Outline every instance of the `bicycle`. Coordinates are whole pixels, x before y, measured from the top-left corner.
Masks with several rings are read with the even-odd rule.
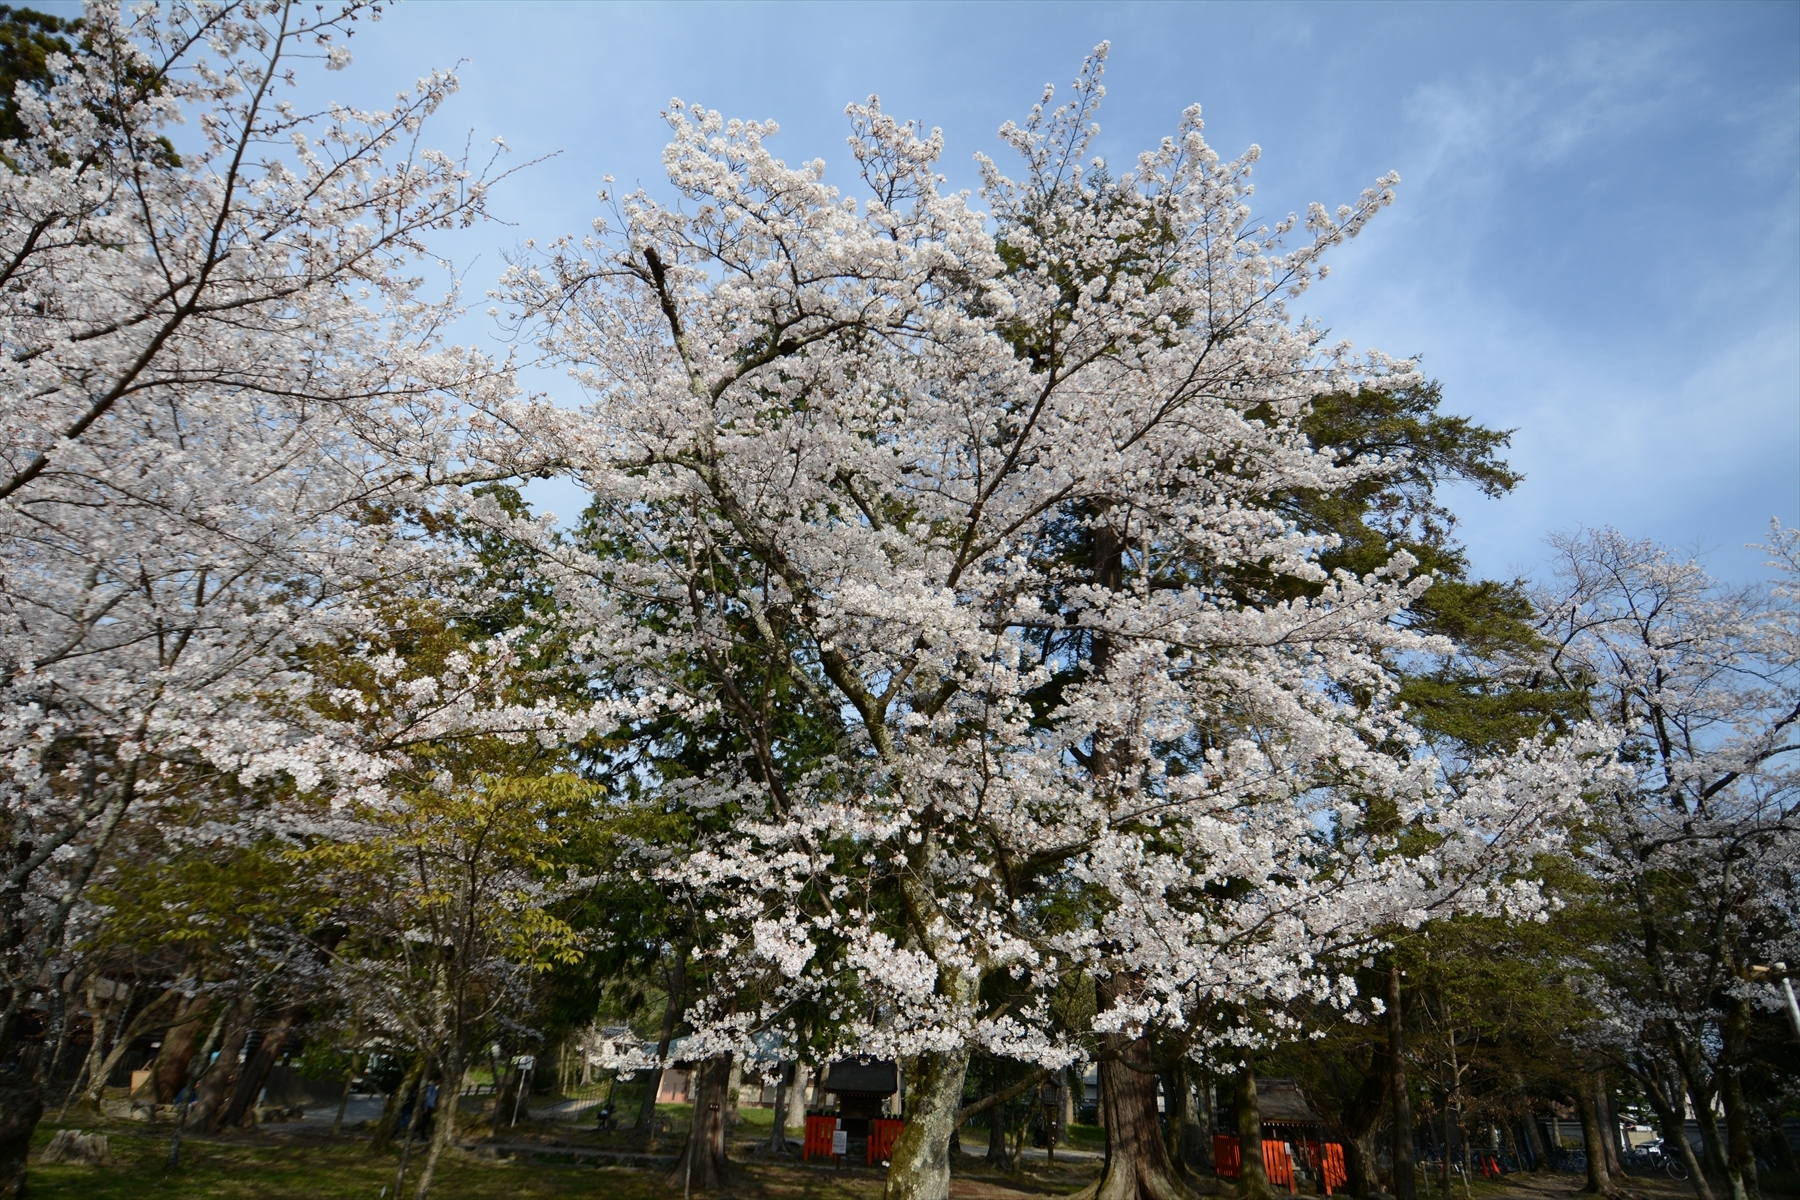
[[[1621,1164],[1627,1169],[1643,1174],[1663,1174],[1674,1180],[1685,1180],[1690,1176],[1685,1163],[1679,1156],[1666,1153],[1662,1141],[1656,1141],[1622,1155]]]

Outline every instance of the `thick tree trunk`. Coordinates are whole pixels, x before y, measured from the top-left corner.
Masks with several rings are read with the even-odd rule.
[[[1118,1034],[1106,1039],[1117,1056],[1102,1061],[1098,1067],[1100,1105],[1105,1114],[1107,1157],[1095,1191],[1096,1200],[1186,1200],[1193,1194],[1180,1178],[1167,1153],[1157,1109],[1157,1077],[1154,1073],[1149,1043],[1143,1038],[1126,1040]]]
[[[232,1092],[231,1098],[219,1119],[219,1128],[232,1128],[247,1123],[272,1066],[279,1057],[292,1030],[304,1010],[296,1006],[284,1012],[267,1033],[240,1073]]]
[[[796,1064],[785,1064],[778,1075],[772,1117],[772,1130],[766,1151],[773,1156],[784,1157],[788,1155],[787,1128],[787,1117],[790,1089],[790,1080],[796,1077]]]
[[[1619,1156],[1619,1127],[1606,1072],[1601,1070],[1595,1074],[1595,1099],[1597,1115],[1600,1121],[1609,1175],[1616,1178],[1624,1174]]]
[[[1754,1153],[1753,1123],[1754,1115],[1743,1091],[1740,1063],[1744,1059],[1751,1020],[1747,1002],[1734,999],[1722,1026],[1721,1069],[1717,1072],[1726,1120],[1726,1178],[1731,1200],[1760,1200],[1760,1187]]]
[[[1346,1188],[1352,1196],[1366,1197],[1380,1189],[1378,1158],[1375,1135],[1388,1087],[1388,1066],[1383,1048],[1378,1044],[1371,1047],[1370,1062],[1363,1075],[1363,1082],[1344,1112],[1342,1123],[1344,1138]]]
[[[500,1071],[495,1063],[496,1081],[492,1110],[489,1116],[490,1137],[496,1139],[500,1138],[503,1128],[507,1127],[517,1106],[513,1098],[518,1088],[523,1086],[523,1073],[510,1061],[504,1071]],[[660,1081],[660,1071],[657,1071],[650,1094],[653,1098]]]
[[[151,1066],[150,1088],[155,1104],[170,1104],[187,1084],[189,1069],[211,1002],[210,997],[198,994],[184,999],[174,1018],[174,1024],[165,1032],[163,1044]]]
[[[797,1062],[792,1067],[793,1074],[788,1109],[788,1130],[803,1132],[809,1091],[811,1085],[811,1071],[805,1063]],[[908,1102],[910,1107],[910,1082],[908,1086],[909,1093]]]
[[[1397,1200],[1416,1200],[1417,1192],[1413,1148],[1414,1129],[1406,1067],[1406,1047],[1403,1018],[1400,972],[1397,965],[1390,965],[1387,997],[1389,1093],[1393,1112],[1393,1130],[1391,1150],[1393,1193]]]
[[[1157,1084],[1152,1047],[1146,1038],[1114,1033],[1106,1035],[1102,1043],[1109,1056],[1098,1062],[1099,1101],[1106,1131],[1106,1157],[1101,1177],[1095,1186],[1097,1200],[1185,1200],[1193,1194],[1177,1173],[1168,1154],[1157,1107]],[[1100,980],[1097,995],[1100,1012],[1110,1010],[1131,982],[1126,976],[1115,974]]]
[[[428,1055],[421,1051],[416,1084],[412,1095],[409,1115],[403,1131],[395,1179],[392,1188],[392,1195],[397,1198],[401,1195],[409,1163],[412,1144],[425,1118],[426,1108],[425,1089],[432,1064]]]
[[[1615,1190],[1607,1165],[1599,1116],[1595,1100],[1596,1086],[1593,1077],[1577,1078],[1575,1089],[1577,1103],[1583,1135],[1587,1165],[1587,1184],[1584,1190],[1601,1195],[1612,1195]]]
[[[886,1193],[887,1200],[949,1200],[951,1136],[956,1132],[968,1059],[967,1049],[960,1049],[903,1059],[901,1066],[908,1084],[906,1121],[892,1150]]]
[[[674,1170],[665,1182],[666,1186],[701,1192],[719,1191],[729,1186],[731,1172],[726,1153],[726,1134],[729,1080],[732,1073],[733,1055],[727,1054],[706,1059],[696,1067],[693,1097],[693,1115],[686,1147]]]
[[[1548,1160],[1548,1152],[1543,1140],[1536,1115],[1533,1109],[1528,1106],[1523,1114],[1521,1122],[1526,1148],[1531,1158],[1533,1171],[1542,1169]]]
[[[32,1137],[44,1110],[42,1092],[36,1084],[21,1072],[0,1072],[0,1197],[24,1196],[28,1153]]]
[[[1161,1078],[1164,1101],[1164,1124],[1166,1153],[1179,1172],[1192,1175],[1210,1169],[1210,1147],[1207,1143],[1207,1135],[1197,1112],[1190,1065],[1185,1058],[1176,1062]]]
[[[1253,1056],[1247,1050],[1237,1076],[1235,1098],[1240,1154],[1240,1164],[1237,1195],[1245,1200],[1271,1200],[1274,1194],[1267,1175],[1263,1158],[1260,1113]]]
[[[1159,1075],[1158,1080],[1162,1102],[1161,1122],[1165,1155],[1177,1173],[1185,1173],[1187,1169],[1184,1140],[1188,1109],[1186,1076],[1181,1062],[1177,1061]]]
[[[224,1008],[218,1014],[204,1042],[190,1058],[188,1073],[177,1099],[177,1112],[172,1131],[166,1169],[173,1171],[179,1169],[182,1137],[192,1108],[192,1103],[189,1089],[195,1085],[209,1064],[209,1059],[219,1042],[232,1009]]]
[[[241,1003],[224,1036],[217,1056],[198,1085],[196,1100],[189,1114],[188,1124],[195,1130],[210,1131],[215,1127],[215,1119],[225,1102],[228,1086],[239,1074],[237,1061],[250,1032],[250,1021],[254,1014],[254,1000],[247,996]]]
[[[1007,1145],[1006,1105],[998,1104],[988,1110],[989,1140],[985,1158],[988,1163],[1003,1169],[1010,1169],[1011,1159]]]

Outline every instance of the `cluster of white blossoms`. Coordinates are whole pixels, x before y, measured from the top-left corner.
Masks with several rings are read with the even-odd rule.
[[[503,292],[514,317],[588,392],[580,411],[518,405],[503,418],[590,495],[594,539],[554,539],[490,510],[496,528],[533,539],[595,675],[683,699],[685,719],[729,729],[745,750],[665,794],[711,822],[694,847],[646,857],[646,874],[705,899],[714,995],[688,1012],[700,1037],[723,1048],[758,1027],[829,1029],[844,1048],[954,1065],[976,1048],[1053,1067],[1072,1060],[1083,1035],[1218,1025],[1218,1013],[1349,994],[1345,967],[1384,928],[1455,910],[1532,912],[1536,891],[1508,873],[1554,840],[1606,743],[1586,733],[1449,774],[1393,702],[1401,657],[1441,649],[1397,620],[1429,584],[1404,556],[1370,577],[1326,576],[1314,561],[1325,544],[1276,512],[1274,497],[1304,489],[1327,493],[1394,468],[1311,445],[1297,425],[1315,395],[1413,382],[1412,365],[1331,345],[1283,306],[1325,270],[1319,259],[1393,199],[1391,175],[1344,208],[1263,228],[1251,218],[1251,153],[1221,161],[1191,109],[1174,135],[1117,177],[1088,155],[1103,52],[1084,69],[1071,102],[1002,132],[1028,165],[1018,181],[983,161],[985,214],[934,173],[941,140],[868,104],[849,109],[864,194],[842,194],[819,163],[788,167],[766,145],[776,128],[672,103],[666,166],[682,204],[621,195],[587,238],[562,240],[511,270]],[[1117,982],[1089,1028],[1057,1027],[1047,1006],[1072,971]],[[960,1103],[960,1067],[942,1095],[910,1094],[914,1114]]]
[[[1535,597],[1550,664],[1561,677],[1580,684],[1593,717],[1617,731],[1620,758],[1584,819],[1577,860],[1624,916],[1620,935],[1592,962],[1586,983],[1600,1017],[1584,1037],[1630,1067],[1665,1113],[1679,1113],[1686,1093],[1704,1110],[1714,1096],[1734,1130],[1758,1120],[1742,1081],[1754,1009],[1781,1009],[1783,993],[1755,970],[1771,963],[1800,961],[1800,633],[1800,534],[1775,525],[1769,546],[1775,586],[1721,586],[1696,562],[1609,529],[1556,538],[1557,572]],[[1740,1159],[1723,1163],[1734,1195],[1742,1193],[1747,1175]]]
[[[440,557],[414,521],[458,462],[464,408],[508,393],[505,370],[437,339],[454,302],[421,299],[416,265],[429,235],[481,216],[487,180],[415,142],[420,124],[456,87],[450,75],[431,74],[387,111],[299,113],[281,95],[296,61],[340,53],[364,6],[327,13],[254,2],[220,7],[90,6],[71,54],[51,54],[45,90],[20,85],[17,101],[28,136],[0,148],[0,539],[0,804],[15,851],[0,887],[0,906],[33,931],[33,947],[6,946],[5,980],[34,979],[121,822],[195,800],[210,779],[236,777],[249,807],[259,779],[377,789],[394,746],[322,733],[307,702],[317,683],[297,656],[303,646],[355,644],[382,624],[380,604],[442,571]],[[547,729],[554,719],[496,711],[495,689],[465,677],[414,703],[414,724]],[[13,1011],[25,993],[7,986]]]
[[[89,11],[79,56],[53,56],[49,89],[18,93],[29,139],[0,145],[0,439],[0,797],[12,842],[0,926],[35,929],[36,951],[3,945],[10,1022],[122,820],[228,777],[245,794],[319,790],[366,820],[315,806],[309,836],[370,837],[397,767],[417,800],[433,766],[414,749],[465,736],[564,749],[597,731],[636,748],[632,777],[693,836],[643,842],[626,866],[686,906],[706,989],[689,1005],[687,1054],[748,1049],[778,1035],[908,1060],[910,1129],[897,1155],[942,1164],[971,1052],[1061,1067],[1100,1040],[1169,1035],[1199,1049],[1287,1033],[1295,1001],[1349,1004],[1352,966],[1389,931],[1457,911],[1533,916],[1543,905],[1526,869],[1592,794],[1630,791],[1598,726],[1470,764],[1441,762],[1397,701],[1402,662],[1451,649],[1408,628],[1408,609],[1432,584],[1405,554],[1363,577],[1318,566],[1330,543],[1283,514],[1282,497],[1337,494],[1404,465],[1313,444],[1301,427],[1315,397],[1417,384],[1413,365],[1336,344],[1286,308],[1395,195],[1386,175],[1348,205],[1264,225],[1253,214],[1255,149],[1226,161],[1205,143],[1198,108],[1123,173],[1091,156],[1104,47],[1085,66],[1070,101],[1000,131],[1026,165],[1016,180],[983,158],[980,208],[936,174],[942,139],[869,103],[849,108],[857,195],[770,153],[775,127],[673,102],[665,164],[680,203],[606,194],[609,216],[513,265],[499,302],[587,392],[580,409],[519,398],[509,366],[438,341],[457,299],[423,300],[415,269],[429,233],[480,218],[489,180],[415,141],[455,81],[433,74],[388,111],[299,114],[276,96],[296,55],[339,67],[358,6],[327,16],[265,3]],[[479,601],[446,528],[521,552],[557,601],[543,647],[492,629],[435,659],[398,650],[408,622]],[[1704,825],[1710,805],[1767,803],[1767,767],[1791,741],[1792,717],[1718,729],[1655,785]],[[562,473],[591,499],[580,527],[565,530],[473,485]],[[1595,598],[1551,608],[1587,622],[1561,644],[1591,678],[1638,662],[1603,638]],[[1757,662],[1784,662],[1758,712],[1777,713],[1792,687],[1794,625],[1762,612]],[[512,866],[505,904],[571,893]],[[1101,981],[1097,1012],[1063,1003],[1072,980]],[[935,1167],[909,1174],[906,1195],[942,1193]],[[1634,815],[1616,845],[1655,831]],[[567,697],[518,685],[569,679]]]

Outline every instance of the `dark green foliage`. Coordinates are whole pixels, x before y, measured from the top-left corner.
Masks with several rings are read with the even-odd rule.
[[[1470,580],[1464,549],[1453,539],[1455,519],[1438,494],[1445,484],[1467,484],[1493,499],[1506,494],[1523,479],[1500,457],[1511,435],[1441,412],[1441,385],[1429,381],[1408,388],[1321,396],[1301,423],[1313,446],[1334,448],[1346,459],[1384,459],[1397,464],[1397,469],[1329,495],[1304,490],[1279,498],[1280,506],[1304,531],[1335,535],[1339,544],[1320,554],[1320,566],[1366,576],[1403,551],[1419,561],[1418,571],[1432,574],[1435,582],[1413,605],[1406,619],[1419,632],[1449,638],[1458,652],[1432,664],[1408,663],[1401,696],[1426,734],[1476,753],[1498,750],[1546,728],[1558,729],[1576,707],[1578,695],[1522,665],[1541,643],[1533,627],[1533,610],[1522,581]],[[1283,581],[1288,590],[1305,590],[1293,581]]]
[[[42,94],[53,82],[47,59],[54,53],[73,54],[73,47],[64,35],[77,33],[82,22],[67,20],[31,9],[0,5],[0,139],[22,139],[27,135],[19,113],[17,89],[21,83]]]

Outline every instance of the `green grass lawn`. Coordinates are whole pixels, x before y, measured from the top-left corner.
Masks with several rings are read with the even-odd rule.
[[[103,1130],[109,1135],[114,1166],[30,1165],[30,1193],[35,1200],[221,1200],[377,1200],[393,1182],[398,1154],[371,1155],[362,1143],[281,1142],[253,1135],[237,1140],[183,1142],[183,1166],[175,1173],[166,1172],[167,1136],[145,1137],[145,1131],[111,1125]],[[608,1200],[668,1200],[681,1192],[665,1185],[663,1170],[579,1165],[524,1157],[495,1162],[458,1153],[441,1164],[431,1195],[442,1200],[549,1200],[561,1197],[604,1197]],[[883,1182],[875,1172],[843,1172],[754,1164],[744,1167],[746,1191],[789,1200],[878,1200]],[[405,1195],[410,1196],[422,1158],[416,1145]],[[33,1142],[41,1150],[55,1129],[46,1122]]]

